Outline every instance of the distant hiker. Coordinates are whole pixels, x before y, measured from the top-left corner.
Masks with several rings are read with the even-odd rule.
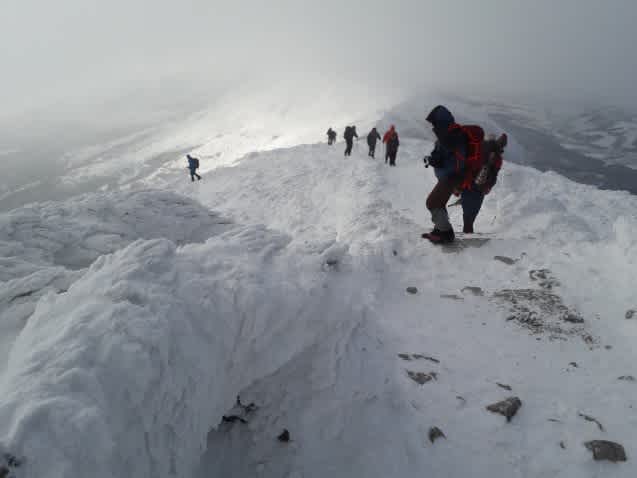
[[[372,158],[376,157],[375,156],[375,151],[377,140],[381,140],[381,137],[376,128],[374,126],[367,136],[367,143],[369,147],[369,151],[368,156]]]
[[[484,160],[481,168],[469,188],[462,189],[459,193],[461,205],[463,210],[463,233],[474,233],[474,222],[480,210],[484,200],[485,195],[489,193],[497,181],[497,177],[502,166],[503,160],[502,155],[507,143],[507,136],[504,134],[497,138],[491,136],[483,142],[482,149],[482,153]]]
[[[383,142],[386,145],[385,162],[386,164],[389,160],[389,166],[396,166],[395,162],[399,145],[399,138],[394,125],[391,125],[389,130],[384,134],[383,138]]]
[[[188,168],[190,172],[191,182],[192,180],[194,183],[194,178],[197,177],[197,180],[201,180],[201,176],[200,175],[196,173],[196,171],[199,167],[199,159],[194,157],[189,154],[187,154],[188,166]]]
[[[344,154],[346,156],[351,156],[351,153],[353,145],[353,137],[359,138],[358,137],[355,126],[346,126],[344,133],[344,138],[346,142],[346,148]]]
[[[427,198],[426,205],[431,214],[434,227],[430,233],[426,233],[421,236],[437,244],[453,242],[456,237],[450,222],[446,206],[454,191],[461,194],[466,229],[473,231],[473,223],[481,206],[484,195],[495,182],[495,174],[489,182],[490,186],[483,183],[478,187],[475,182],[483,170],[483,166],[491,164],[485,159],[493,160],[494,168],[499,158],[501,166],[501,152],[506,142],[505,134],[495,143],[502,144],[497,155],[487,154],[483,128],[477,126],[457,124],[451,112],[443,106],[439,105],[434,108],[425,119],[433,125],[433,131],[437,139],[434,149],[429,157],[425,158],[427,166],[432,165],[438,181]]]
[[[337,133],[330,127],[327,132],[328,141],[328,145],[331,145],[335,143],[337,135]]]

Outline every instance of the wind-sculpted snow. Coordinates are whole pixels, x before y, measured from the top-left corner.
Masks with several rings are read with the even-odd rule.
[[[114,251],[139,238],[153,238],[164,237],[179,244],[187,242],[203,242],[222,220],[193,201],[170,192],[148,190],[128,192],[91,194],[59,203],[52,202],[25,206],[0,216],[0,250],[4,257],[12,256],[35,262],[61,266],[74,269],[87,267],[100,255]],[[16,272],[5,265],[0,269],[0,280],[15,278]]]
[[[228,222],[189,199],[170,192],[154,191],[136,191],[125,193],[91,194],[59,203],[34,204],[0,215],[0,354],[0,370],[4,369],[8,347],[33,311],[38,300],[46,294],[63,292],[82,275],[82,271],[101,255],[116,251],[141,238],[166,238],[178,244],[190,242],[202,242],[211,235],[220,233],[228,227]]]
[[[258,227],[244,228],[236,227],[201,244],[179,247],[167,240],[138,241],[115,254],[100,257],[65,294],[42,298],[12,350],[9,365],[0,389],[1,448],[25,459],[25,467],[16,476],[41,477],[188,476],[203,450],[208,430],[218,423],[242,387],[275,370],[322,337],[346,317],[351,328],[363,317],[364,307],[348,286],[323,269],[324,256],[311,253],[302,258],[287,251],[288,238]]]

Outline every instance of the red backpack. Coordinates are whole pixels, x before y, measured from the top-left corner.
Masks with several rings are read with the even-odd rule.
[[[467,153],[465,159],[465,174],[462,182],[460,186],[461,189],[470,189],[473,181],[480,171],[484,162],[482,147],[485,135],[484,131],[480,126],[474,125],[465,125],[453,124],[448,131],[452,132],[460,130],[464,133],[467,139]]]

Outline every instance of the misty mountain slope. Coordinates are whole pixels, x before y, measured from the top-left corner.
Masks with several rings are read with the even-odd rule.
[[[201,101],[196,108],[153,122],[152,126],[132,127],[124,133],[98,141],[91,137],[83,138],[78,131],[74,142],[68,143],[57,137],[41,144],[21,141],[14,148],[0,152],[0,172],[7,182],[0,184],[0,210],[8,210],[33,201],[62,200],[86,192],[150,188],[169,185],[172,190],[178,172],[186,173],[183,155],[188,151],[198,155],[204,172],[219,167],[234,164],[248,153],[293,146],[323,140],[328,126],[334,127],[341,136],[344,126],[353,122],[365,127],[386,108],[395,103],[395,98],[388,93],[370,92],[367,88],[335,82],[328,87],[303,83],[291,88],[286,82],[265,87],[260,82],[239,86],[213,100]]]
[[[456,246],[437,248],[419,238],[430,227],[423,202],[434,181],[432,171],[423,167],[422,156],[432,148],[425,135],[402,138],[397,169],[367,157],[363,139],[349,159],[342,156],[343,145],[305,145],[250,154],[232,166],[205,171],[202,181],[191,183],[182,175],[165,184],[191,197],[156,191],[107,193],[5,213],[0,224],[10,260],[7,278],[19,272],[28,281],[52,284],[52,266],[63,272],[67,283],[46,289],[12,327],[11,340],[1,346],[6,359],[0,379],[0,422],[11,425],[0,429],[0,453],[10,453],[24,463],[10,470],[17,476],[258,476],[263,477],[384,476],[633,476],[635,443],[634,344],[637,323],[625,313],[636,306],[631,279],[637,258],[637,200],[629,194],[602,191],[507,162],[495,191],[486,199],[475,237],[460,237]],[[618,465],[594,462],[583,441],[606,438],[624,444],[630,462]],[[511,422],[484,407],[512,395],[524,403]],[[427,436],[434,425],[447,435],[432,444]],[[0,287],[7,301],[14,284],[5,281]],[[286,428],[292,441],[284,443],[275,438]],[[255,403],[250,410],[234,405],[238,393],[243,404]],[[31,251],[21,263],[22,240]],[[457,227],[461,212],[450,208]],[[580,415],[597,418],[605,430]]]

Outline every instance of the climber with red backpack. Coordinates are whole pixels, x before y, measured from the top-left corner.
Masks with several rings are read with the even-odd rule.
[[[426,205],[431,214],[434,227],[430,233],[426,233],[421,236],[436,244],[452,243],[456,237],[445,206],[453,193],[460,194],[463,208],[464,228],[465,232],[473,232],[473,222],[479,211],[485,194],[492,188],[502,163],[501,155],[506,142],[506,135],[502,135],[498,140],[484,141],[484,130],[478,126],[457,124],[451,112],[440,104],[434,108],[425,119],[433,125],[433,131],[437,140],[433,151],[425,160],[426,166],[432,166],[438,181],[427,198]]]

